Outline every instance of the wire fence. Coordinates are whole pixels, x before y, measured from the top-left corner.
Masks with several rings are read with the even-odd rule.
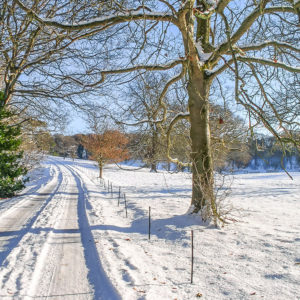
[[[122,192],[122,187],[120,186],[114,189],[112,181],[109,180],[105,181],[105,179],[101,178],[100,179],[100,184],[102,187],[111,198],[116,198],[118,207],[119,207],[122,201],[121,200],[123,199],[125,213],[125,217],[128,218],[128,200],[125,192]],[[176,230],[181,233],[184,232],[188,233],[189,231],[190,233],[190,283],[193,284],[194,271],[194,267],[195,255],[194,257],[195,249],[194,238],[195,232],[202,232],[205,230],[199,229],[192,229],[190,230]],[[149,206],[147,215],[148,215],[148,239],[150,242],[151,236],[151,206]]]

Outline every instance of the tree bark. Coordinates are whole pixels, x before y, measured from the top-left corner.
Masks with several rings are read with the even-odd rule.
[[[213,164],[211,149],[211,141],[209,119],[209,113],[210,109],[209,102],[209,97],[210,81],[205,75],[205,69],[208,68],[203,61],[200,61],[195,42],[194,25],[194,18],[192,14],[192,10],[194,6],[194,0],[189,2],[189,4],[179,17],[181,32],[187,60],[188,82],[187,88],[189,99],[188,104],[189,108],[191,129],[190,130],[190,135],[192,146],[191,158],[192,164],[192,198],[191,203],[194,208],[194,212],[201,211],[203,220],[207,218],[203,213],[205,208],[209,209],[209,213],[215,213],[214,191]],[[204,36],[201,43],[204,47]],[[201,35],[205,35],[205,33],[201,31]]]
[[[98,162],[99,172],[99,176],[102,180],[103,176],[103,162],[101,161]]]
[[[209,114],[210,108],[208,99],[209,91],[209,84],[205,79],[204,72],[201,71],[196,74],[191,73],[188,85],[190,119],[191,128],[190,131],[190,136],[192,144],[192,151],[191,155],[192,167],[192,173],[193,177],[192,182],[192,204],[196,213],[207,205],[213,204],[214,194],[213,188],[214,184],[213,175],[213,163],[211,151],[211,142],[209,120]]]
[[[158,138],[157,133],[155,128],[152,128],[152,132],[151,149],[150,159],[151,161],[150,172],[157,172],[157,160],[156,162],[157,156],[157,150]]]

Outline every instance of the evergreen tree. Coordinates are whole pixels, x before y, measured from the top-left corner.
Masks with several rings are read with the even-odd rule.
[[[13,113],[6,109],[4,105],[4,95],[0,90],[0,198],[13,196],[15,192],[19,191],[24,188],[24,183],[28,180],[23,177],[27,173],[27,169],[23,166],[21,160],[23,156],[23,152],[18,150],[20,146],[21,142],[20,136],[21,132],[20,124],[13,126],[8,123],[8,119],[12,117]]]

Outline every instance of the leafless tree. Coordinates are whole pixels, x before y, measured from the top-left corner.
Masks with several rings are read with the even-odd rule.
[[[142,159],[149,167],[151,172],[157,172],[157,165],[160,161],[167,160],[164,154],[165,150],[165,141],[163,129],[161,109],[158,100],[166,82],[160,73],[155,76],[151,73],[147,73],[137,77],[135,81],[130,83],[125,91],[124,96],[118,104],[119,114],[116,121],[128,127],[131,132],[133,127],[139,136],[139,139],[132,147],[138,159]],[[164,101],[168,102],[166,98]]]
[[[168,89],[181,78],[187,77],[188,111],[177,114],[170,122],[169,136],[177,122],[186,119],[190,122],[191,156],[193,175],[192,203],[194,212],[208,209],[213,215],[218,216],[215,207],[212,147],[212,142],[209,118],[210,112],[210,92],[216,81],[225,77],[232,81],[233,97],[237,105],[241,106],[248,117],[250,129],[263,125],[284,146],[284,141],[294,142],[291,133],[299,124],[299,114],[292,108],[299,105],[298,98],[279,98],[279,94],[286,81],[296,85],[300,70],[299,65],[299,1],[285,0],[253,0],[249,1],[225,0],[208,0],[108,1],[107,11],[102,11],[101,16],[97,15],[102,2],[96,7],[90,6],[89,15],[85,10],[75,18],[70,19],[68,9],[64,15],[54,14],[47,17],[33,6],[27,5],[35,1],[28,1],[26,6],[21,0],[15,0],[29,15],[35,17],[36,23],[61,30],[61,34],[85,33],[92,37],[92,44],[97,43],[107,50],[107,59],[113,57],[106,66],[94,64],[80,83],[86,87],[98,86],[104,83],[107,79],[114,80],[118,77],[123,82],[133,79],[138,73],[148,71],[165,73],[169,69],[178,74],[168,80],[158,99],[158,105],[161,110],[162,121],[166,121],[168,108],[164,100]],[[104,32],[106,37],[105,42],[101,44]],[[179,161],[175,158],[169,157],[174,163]],[[285,141],[280,137],[285,134]]]

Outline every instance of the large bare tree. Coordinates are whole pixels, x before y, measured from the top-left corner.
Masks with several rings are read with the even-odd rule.
[[[38,12],[35,7],[29,7],[28,3],[36,1],[27,1],[26,5],[20,0],[15,0],[30,16],[34,17],[37,23],[62,30],[62,34],[73,32],[82,32],[93,36],[92,42],[97,43],[105,33],[105,43],[100,51],[107,52],[107,58],[114,54],[119,56],[111,59],[105,68],[101,65],[94,65],[85,75],[91,77],[82,77],[81,82],[85,87],[102,85],[107,78],[114,79],[119,76],[125,81],[133,78],[137,72],[150,71],[154,72],[170,70],[179,72],[167,82],[157,101],[161,110],[162,120],[166,120],[168,106],[163,99],[172,84],[184,76],[187,78],[188,108],[186,112],[179,113],[171,120],[168,135],[177,122],[183,119],[188,119],[191,125],[190,134],[192,145],[191,156],[193,176],[192,204],[194,212],[201,212],[204,220],[209,215],[217,219],[222,219],[218,213],[214,193],[213,164],[209,116],[210,110],[210,99],[212,88],[219,83],[221,92],[226,75],[233,93],[233,98],[236,104],[244,108],[244,112],[248,116],[250,129],[262,125],[283,144],[282,136],[284,132],[285,141],[293,141],[292,133],[299,124],[299,114],[294,108],[299,106],[299,99],[286,97],[288,93],[285,82],[295,86],[300,72],[299,63],[299,18],[300,0],[184,0],[180,1],[168,0],[105,1],[111,5],[106,6],[107,10],[98,15],[105,3],[100,0],[96,6],[90,6],[89,14],[80,13],[70,21],[67,8],[65,17],[56,14],[48,16]],[[169,157],[171,161],[178,162],[176,158]],[[279,92],[285,94],[279,98]]]

